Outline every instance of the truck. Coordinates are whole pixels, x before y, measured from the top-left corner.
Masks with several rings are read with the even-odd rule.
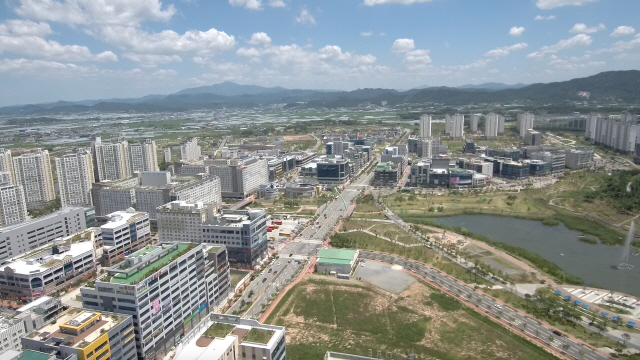
[[[282,223],[282,220],[276,220],[272,222],[277,225],[282,225],[283,221]]]

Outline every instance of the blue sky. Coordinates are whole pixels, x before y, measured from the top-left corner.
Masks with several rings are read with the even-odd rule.
[[[640,62],[640,0],[419,0],[174,0],[4,0],[0,7],[0,105],[167,94],[184,88],[229,81],[245,84],[297,88],[349,90],[366,87],[406,89],[419,86],[454,86],[482,82],[525,83],[560,81],[610,70],[637,69]]]

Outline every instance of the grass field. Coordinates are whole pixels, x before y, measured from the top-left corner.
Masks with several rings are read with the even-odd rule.
[[[463,306],[457,301],[419,282],[398,296],[361,282],[353,280],[346,281],[328,277],[311,276],[296,285],[278,305],[266,322],[287,326],[287,358],[294,360],[321,359],[327,350],[367,356],[370,348],[375,356],[379,350],[385,357],[387,352],[395,353],[394,360],[401,354],[413,353],[423,358],[434,357],[442,360],[477,359],[556,359],[540,348],[472,310]]]

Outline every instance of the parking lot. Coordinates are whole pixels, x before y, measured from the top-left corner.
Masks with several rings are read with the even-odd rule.
[[[355,273],[355,277],[359,277],[372,284],[387,291],[397,294],[401,293],[415,283],[416,279],[403,271],[401,266],[397,265],[390,265],[372,261],[370,262],[361,263],[358,267]]]

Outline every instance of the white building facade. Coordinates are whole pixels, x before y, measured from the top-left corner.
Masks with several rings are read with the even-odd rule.
[[[127,141],[117,142],[103,142],[98,136],[94,142],[94,158],[96,171],[95,172],[97,176],[96,181],[102,181],[109,180],[113,181],[118,180],[125,179],[131,176],[131,168],[129,162],[129,147]]]
[[[129,154],[131,170],[131,173],[146,171],[159,171],[157,156],[157,147],[155,141],[148,139],[129,144]]]
[[[15,173],[16,184],[22,186],[24,190],[26,203],[28,207],[36,207],[50,201],[55,200],[54,183],[49,154],[47,150],[37,149],[35,152],[13,157],[13,165]]]
[[[91,196],[91,189],[94,179],[93,159],[90,151],[86,149],[77,149],[74,153],[66,154],[59,158],[55,158],[56,171],[59,190],[62,206],[76,205],[89,206],[93,204]]]
[[[5,183],[6,184],[0,184],[0,228],[11,225],[18,224],[27,220],[27,208],[24,193],[22,186]]]

